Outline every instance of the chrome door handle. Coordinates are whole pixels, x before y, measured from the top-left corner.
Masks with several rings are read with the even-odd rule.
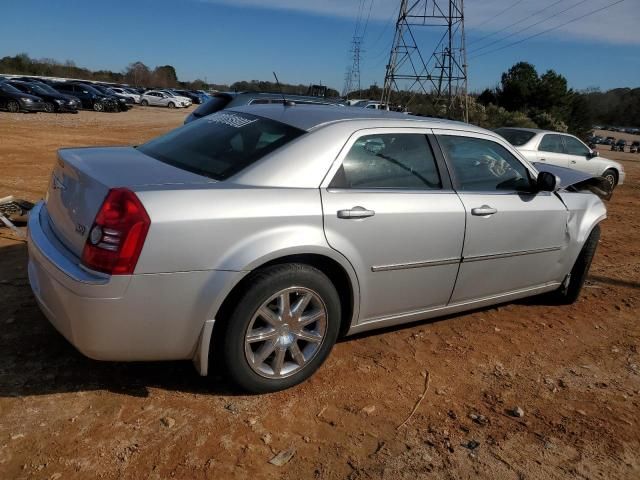
[[[491,215],[497,213],[498,209],[491,207],[487,205],[482,205],[484,206],[473,208],[471,211],[472,215],[479,216],[486,216]]]
[[[337,211],[337,217],[343,219],[354,219],[371,217],[375,215],[375,211],[366,209],[360,206],[357,206],[350,209],[341,210]]]
[[[576,160],[571,160],[570,163],[575,164],[576,164]]]
[[[544,158],[541,158],[538,160],[543,162],[547,160]]]

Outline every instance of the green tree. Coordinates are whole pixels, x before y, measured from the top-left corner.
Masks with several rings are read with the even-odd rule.
[[[512,111],[527,111],[530,105],[534,102],[539,82],[539,78],[536,69],[532,64],[525,62],[519,62],[513,66],[506,72],[502,74],[500,87],[497,93],[498,104],[507,110]]]

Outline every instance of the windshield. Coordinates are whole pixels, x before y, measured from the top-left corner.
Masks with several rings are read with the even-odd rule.
[[[38,91],[42,91],[45,93],[58,95],[61,93],[56,90],[50,86],[46,84],[38,82],[31,82],[30,85],[33,86],[34,90]]]
[[[0,83],[0,89],[5,92],[10,93],[17,94],[21,94],[22,92],[13,86],[6,83]]]
[[[499,128],[494,131],[507,140],[507,141],[514,146],[521,146],[525,144],[535,136],[535,132],[532,132],[524,130],[505,128]]]
[[[306,132],[282,123],[245,113],[227,112],[217,113],[197,122],[190,123],[163,136],[157,138],[139,147],[140,151],[160,161],[194,173],[218,180],[226,179]]]
[[[82,88],[82,89],[94,94],[98,95],[102,95],[102,93],[100,91],[93,87],[85,84],[78,84],[76,85]]]
[[[52,92],[50,92],[45,88],[44,87],[34,83],[30,83],[29,86],[30,87],[36,92],[40,94],[49,94]],[[57,92],[53,92],[56,93],[57,95]]]

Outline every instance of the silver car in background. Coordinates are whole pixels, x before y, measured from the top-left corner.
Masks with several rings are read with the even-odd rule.
[[[593,150],[573,135],[544,130],[510,127],[496,128],[496,133],[500,134],[519,150],[525,158],[531,162],[538,162],[578,170],[596,176],[603,176],[613,188],[624,183],[625,174],[623,166],[619,163],[599,156],[597,151]]]
[[[177,97],[167,92],[156,90],[151,90],[143,93],[140,97],[140,102],[142,106],[162,106],[170,108],[185,108],[191,105],[191,101],[183,97]]]
[[[598,242],[600,223],[607,213],[599,197],[569,185],[563,186],[552,172],[539,172],[499,135],[467,124],[356,108],[262,105],[222,110],[137,147],[60,149],[46,198],[33,209],[29,221],[29,281],[42,310],[56,328],[85,355],[101,360],[136,361],[192,359],[200,373],[206,376],[210,362],[220,362],[231,380],[246,391],[265,392],[291,387],[309,377],[324,361],[339,336],[421,320],[548,292],[562,303],[576,301]]]

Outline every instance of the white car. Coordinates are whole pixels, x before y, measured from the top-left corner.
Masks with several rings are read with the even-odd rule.
[[[191,102],[183,97],[177,97],[169,95],[167,92],[155,90],[151,90],[143,93],[141,96],[141,106],[164,106],[170,108],[185,108],[189,106]]]
[[[111,91],[112,90],[119,95],[125,97],[131,98],[136,104],[140,104],[141,100],[141,95],[132,91],[132,90],[127,89],[119,87],[110,87]]]
[[[568,134],[536,129],[506,127],[495,129],[496,133],[502,136],[518,150],[519,150],[528,161],[549,164],[582,171],[589,174],[603,177],[610,183],[613,189],[616,185],[623,184],[625,176],[624,168],[620,163],[599,156],[598,152],[590,148],[576,137]]]
[[[168,95],[187,103],[188,105],[186,106],[191,106],[193,102],[189,97],[182,96],[170,90],[161,90],[161,92],[165,93]]]

